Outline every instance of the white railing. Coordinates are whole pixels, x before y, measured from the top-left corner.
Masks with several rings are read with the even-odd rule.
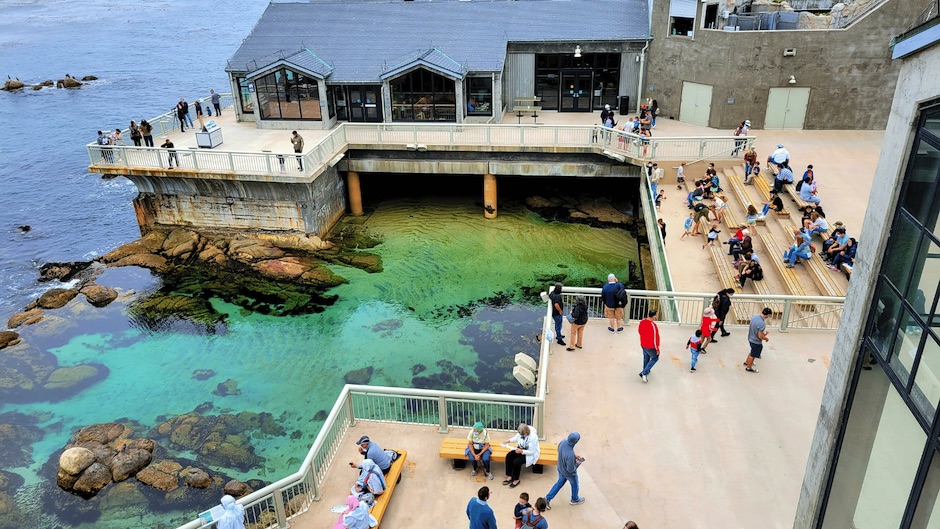
[[[732,298],[732,313],[748,316],[760,313],[767,306],[775,311],[767,321],[769,326],[777,327],[783,332],[791,329],[804,330],[836,330],[841,320],[845,297],[839,297],[743,294],[735,294]],[[716,293],[699,293],[631,290],[627,289],[628,299],[624,317],[626,323],[644,318],[649,310],[656,309],[659,313],[659,321],[665,323],[699,325],[704,310],[710,306]],[[566,306],[572,306],[577,296],[587,297],[590,318],[603,318],[604,307],[599,288],[563,287],[563,298]],[[725,325],[746,325],[742,318],[729,316]]]
[[[609,151],[638,162],[656,158],[673,159],[700,159],[733,155],[740,150],[749,147],[756,138],[724,137],[692,138],[642,138],[634,134],[596,126],[487,124],[409,124],[386,123],[376,124],[342,123],[336,127],[301,157],[292,152],[254,152],[177,148],[169,150],[158,147],[103,146],[92,143],[86,145],[92,166],[167,169],[172,167],[188,170],[253,175],[272,175],[283,174],[302,177],[315,177],[340,154],[351,146],[389,146],[403,150],[451,150],[456,146],[474,147],[479,150],[532,149],[557,149],[561,152],[572,151],[601,153]],[[164,134],[179,127],[175,116],[165,114],[154,119],[155,130],[159,125]]]

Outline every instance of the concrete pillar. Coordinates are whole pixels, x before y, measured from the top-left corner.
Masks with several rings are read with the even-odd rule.
[[[363,213],[360,179],[358,173],[354,171],[347,171],[347,186],[349,197],[349,207],[351,215],[362,215]]]
[[[492,219],[497,217],[497,184],[496,177],[492,174],[485,174],[483,177],[483,191],[484,217],[488,219]]]

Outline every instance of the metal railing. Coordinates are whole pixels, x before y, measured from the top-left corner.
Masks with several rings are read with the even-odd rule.
[[[792,329],[803,330],[836,330],[841,320],[845,297],[839,297],[743,294],[735,294],[732,298],[732,308],[725,325],[747,325],[747,319],[752,315],[760,313],[763,308],[769,307],[774,311],[766,325],[785,331]],[[704,309],[710,307],[715,294],[679,292],[632,290],[628,289],[624,318],[626,323],[644,318],[649,310],[657,309],[660,323],[700,325]],[[562,295],[566,306],[572,306],[577,296],[587,297],[590,318],[604,318],[604,307],[599,288],[564,287]]]
[[[741,149],[747,149],[756,139],[752,137],[644,138],[634,134],[592,125],[447,124],[385,123],[375,124],[343,123],[337,126],[302,156],[292,152],[254,152],[198,149],[194,147],[169,149],[120,145],[101,146],[94,142],[86,145],[92,166],[121,167],[138,167],[158,169],[178,168],[187,170],[258,175],[286,174],[291,176],[314,177],[351,145],[391,146],[405,150],[448,150],[457,145],[472,146],[483,150],[506,149],[556,149],[600,153],[608,151],[637,160],[647,160],[655,158],[680,159],[702,159],[731,155]],[[178,120],[168,113],[155,118],[152,123],[163,135],[178,129]]]
[[[645,171],[642,171],[640,191],[641,205],[644,215],[651,259],[653,264],[653,273],[656,280],[657,289],[661,291],[673,291],[673,285],[671,271],[665,250],[665,243],[657,223],[658,218],[653,190]],[[678,310],[676,305],[672,300],[661,305],[664,319],[669,320]]]

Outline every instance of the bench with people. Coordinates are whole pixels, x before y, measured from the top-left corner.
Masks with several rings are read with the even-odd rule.
[[[772,208],[778,217],[789,217],[790,213],[785,208],[776,190],[772,189],[771,183],[761,175],[760,166],[755,166],[750,180],[755,186],[763,199],[762,206],[765,212],[764,217]]]
[[[522,467],[531,467],[534,473],[541,474],[545,465],[556,465],[558,460],[557,445],[540,445],[535,427],[522,423],[514,436],[502,443],[495,443],[481,423],[476,422],[466,438],[453,438],[449,437],[442,439],[439,454],[440,458],[452,460],[453,469],[463,469],[469,462],[472,468],[471,475],[476,475],[480,464],[490,480],[495,479],[491,466],[492,462],[506,463],[506,478],[503,483],[512,487],[518,486]]]
[[[357,442],[359,452],[363,457],[362,463],[358,464],[350,461],[349,466],[354,469],[358,469],[358,475],[350,490],[346,500],[346,508],[341,513],[332,529],[359,529],[378,528],[387,509],[393,492],[399,482],[407,455],[405,450],[384,450],[367,436],[361,436]]]

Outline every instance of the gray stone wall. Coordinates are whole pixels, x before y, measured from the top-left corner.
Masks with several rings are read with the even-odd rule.
[[[810,87],[811,91],[804,125],[804,129],[883,129],[888,117],[899,66],[891,61],[889,45],[892,38],[904,31],[924,8],[923,3],[904,0],[889,0],[849,28],[836,30],[745,31],[737,32],[698,29],[705,4],[698,3],[699,13],[693,38],[669,35],[669,0],[654,0],[652,18],[653,41],[650,46],[648,72],[644,97],[656,98],[661,108],[661,116],[678,119],[683,81],[712,85],[713,89],[709,126],[731,130],[744,119],[749,119],[755,128],[763,128],[770,87]],[[796,57],[783,57],[784,48],[796,48]],[[791,75],[797,79],[796,84],[787,84]]]
[[[904,173],[911,151],[920,104],[940,97],[940,44],[909,58],[895,61],[900,73],[898,85],[893,100],[878,164],[875,172],[877,188],[885,192],[872,192],[869,198],[861,234],[858,239],[860,244],[832,357],[812,446],[810,451],[793,529],[815,528],[821,502],[833,457],[840,424],[843,420],[854,367],[857,361],[865,323],[874,293],[876,279],[881,266]]]
[[[311,182],[292,183],[237,180],[211,180],[195,178],[133,175],[128,176],[141,193],[133,200],[139,223],[142,227],[157,225],[218,229],[280,231],[286,231],[324,235],[346,210],[346,193],[344,181],[336,169],[331,167]]]

